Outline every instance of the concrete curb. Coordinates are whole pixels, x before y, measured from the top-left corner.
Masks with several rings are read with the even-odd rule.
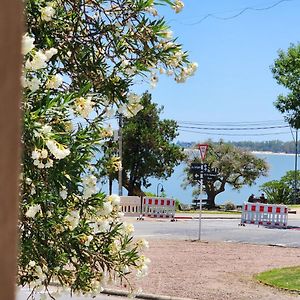
[[[194,300],[191,298],[186,298],[169,296],[153,294],[143,293],[139,294],[136,294],[134,298],[138,299],[155,300]],[[115,296],[128,297],[129,293],[124,291],[118,290],[108,289],[104,289],[104,291],[100,293],[103,294],[111,295]]]

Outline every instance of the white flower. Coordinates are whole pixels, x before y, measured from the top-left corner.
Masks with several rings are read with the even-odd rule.
[[[148,241],[144,239],[141,239],[136,242],[136,243],[138,247],[142,250],[146,249],[144,248],[149,248],[149,243]]]
[[[26,184],[31,185],[32,183],[32,179],[28,177],[25,179]]]
[[[38,165],[36,166],[40,169],[42,169],[46,166],[40,161]]]
[[[118,218],[123,218],[124,217],[124,213],[122,212],[118,212]]]
[[[56,141],[52,140],[47,140],[46,145],[50,151],[54,156],[57,159],[62,159],[69,155],[70,154],[70,150],[62,145],[57,143]]]
[[[48,159],[47,163],[45,164],[45,168],[48,168],[53,167],[53,160],[52,159]]]
[[[89,246],[90,242],[93,240],[93,236],[92,235],[88,235],[90,236],[87,236],[87,239],[85,243],[84,244],[85,246]]]
[[[46,85],[47,88],[50,89],[56,89],[63,83],[63,79],[61,75],[57,74],[56,75],[50,76],[50,77],[47,82]]]
[[[154,88],[156,87],[158,80],[158,76],[157,78],[156,74],[152,74],[150,81],[151,87]]]
[[[29,89],[33,92],[34,92],[39,89],[40,85],[41,85],[41,81],[37,78],[36,77],[31,80],[26,82],[28,83],[26,84]]]
[[[120,203],[120,197],[118,195],[114,194],[113,194],[107,197],[108,202],[109,200],[112,204],[113,205],[119,205]]]
[[[55,48],[51,48],[47,50],[46,49],[45,53],[44,53],[47,58],[48,62],[52,57],[52,56],[56,55],[58,52],[59,51]]]
[[[41,155],[40,151],[39,151],[36,149],[33,151],[32,152],[31,158],[35,160],[40,158],[40,153]]]
[[[129,65],[129,61],[125,59],[123,60],[122,61],[122,62],[120,66],[123,67],[123,68],[128,66]]]
[[[180,0],[175,0],[174,4],[173,5],[173,9],[174,9],[176,13],[178,13],[183,9],[184,5],[184,3]]]
[[[41,131],[43,134],[47,134],[51,132],[52,128],[51,126],[46,124],[47,125],[43,125],[41,129]]]
[[[87,118],[92,111],[93,109],[94,103],[91,98],[92,97],[89,97],[86,99],[82,97],[80,97],[76,99],[75,104],[75,109],[82,117]]]
[[[95,224],[94,229],[94,233],[96,234],[102,232],[107,232],[110,228],[110,224],[108,220],[102,220],[104,221],[100,221],[96,223]]]
[[[27,69],[38,70],[46,67],[47,66],[46,61],[47,63],[47,58],[44,53],[41,52],[43,51],[39,51],[37,52],[36,52],[32,60],[31,61],[29,60],[26,61],[25,66]]]
[[[52,19],[55,13],[55,9],[51,6],[47,6],[41,9],[41,19],[48,22],[49,21]]]
[[[36,265],[35,261],[31,261],[27,264],[31,267],[34,267]]]
[[[123,230],[125,234],[129,235],[134,232],[134,228],[133,224],[125,222],[123,224]]]
[[[140,262],[140,264],[137,268],[138,271],[137,272],[136,276],[140,278],[146,276],[148,273],[148,264],[151,262],[149,258],[148,258],[143,255],[142,254],[139,258]]]
[[[152,5],[150,6],[146,8],[145,7],[145,11],[146,11],[150,13],[154,16],[157,16],[158,14],[158,13],[154,6]]]
[[[65,217],[65,221],[67,224],[70,230],[74,230],[78,225],[79,224],[80,216],[79,211],[75,210],[74,210],[70,212],[70,214]]]
[[[40,155],[41,153],[41,158],[44,158],[42,159],[47,158],[48,154],[48,153],[47,149],[42,149]]]
[[[22,54],[25,55],[31,51],[34,47],[34,43],[35,39],[32,37],[28,36],[28,33],[27,33],[23,36],[22,41]]]
[[[41,207],[38,203],[37,205],[34,205],[30,207],[29,208],[25,214],[26,217],[30,218],[34,218],[37,213],[41,211]]]
[[[109,202],[104,202],[102,206],[102,208],[99,212],[98,210],[98,215],[102,215],[104,216],[108,215],[113,211],[113,207],[111,203]]]
[[[65,188],[61,190],[59,194],[60,194],[61,198],[64,200],[67,198],[68,194],[67,190]]]

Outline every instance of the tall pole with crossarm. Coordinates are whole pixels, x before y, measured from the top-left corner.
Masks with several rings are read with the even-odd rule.
[[[118,171],[118,192],[119,196],[122,196],[122,160],[123,144],[122,133],[123,121],[123,117],[120,113],[119,118],[119,130],[118,135],[119,157],[121,164],[121,166]]]

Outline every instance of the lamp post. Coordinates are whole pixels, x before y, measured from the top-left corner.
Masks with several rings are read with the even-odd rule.
[[[164,191],[163,185],[160,183],[158,183],[157,187],[157,191],[156,195],[158,198],[159,186],[161,186],[161,188],[160,192],[163,193]]]

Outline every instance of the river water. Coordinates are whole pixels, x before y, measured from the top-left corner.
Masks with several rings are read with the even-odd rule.
[[[295,155],[287,154],[254,153],[257,157],[265,159],[269,166],[268,176],[258,178],[255,184],[250,187],[245,185],[240,191],[232,190],[229,185],[225,185],[225,191],[216,196],[216,204],[223,204],[228,201],[230,201],[237,205],[241,204],[248,199],[249,195],[253,193],[256,197],[261,194],[260,185],[268,181],[275,180],[279,180],[287,171],[295,169]],[[191,186],[185,189],[181,186],[185,176],[184,171],[185,165],[183,163],[176,167],[171,177],[165,180],[150,179],[151,186],[145,191],[155,194],[159,194],[162,186],[167,197],[177,199],[182,203],[191,204],[193,199]],[[113,193],[118,194],[118,185],[116,181],[113,182]],[[108,194],[108,187],[103,185],[102,190]],[[123,188],[123,195],[127,195],[127,191]]]
[[[227,185],[224,192],[219,194],[216,198],[216,204],[222,204],[225,202],[230,201],[236,204],[241,204],[248,199],[249,195],[253,193],[256,197],[261,194],[260,185],[268,181],[275,180],[279,180],[287,171],[295,169],[295,155],[283,154],[255,153],[257,157],[265,159],[269,166],[268,176],[258,178],[255,184],[250,187],[245,185],[240,191],[233,190]],[[157,194],[157,186],[160,193],[161,185],[157,185],[161,183],[167,196],[176,198],[183,203],[190,204],[193,198],[192,193],[192,188],[183,189],[181,186],[184,178],[184,169],[185,165],[181,164],[175,168],[175,171],[167,181],[151,179],[152,186],[147,189],[147,191]]]

